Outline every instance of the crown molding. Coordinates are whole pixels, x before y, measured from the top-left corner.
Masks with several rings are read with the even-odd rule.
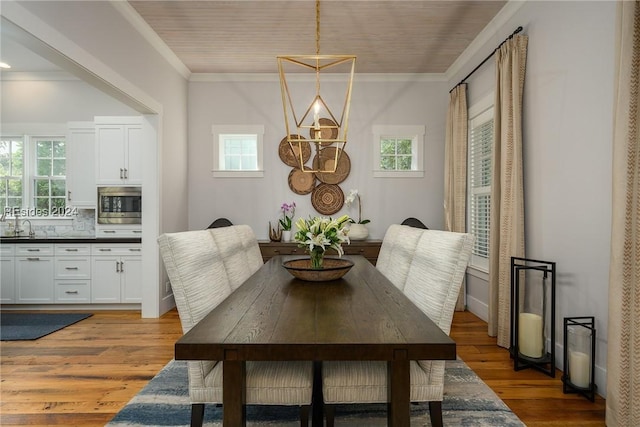
[[[354,73],[354,82],[417,82],[447,82],[449,78],[443,73]],[[279,73],[192,73],[189,82],[279,82]],[[287,81],[294,82],[315,82],[315,74],[311,73],[292,73],[287,75]],[[345,73],[326,73],[321,76],[324,82],[342,82],[350,75]]]
[[[178,73],[188,80],[192,73],[177,56],[151,27],[127,1],[115,0],[109,0],[113,6],[152,46]]]
[[[528,0],[509,0],[505,5],[469,45],[447,70],[444,74],[447,78],[447,81],[451,81],[455,77],[468,65],[471,60],[485,45],[493,40],[497,34],[502,33],[508,22],[515,14]]]

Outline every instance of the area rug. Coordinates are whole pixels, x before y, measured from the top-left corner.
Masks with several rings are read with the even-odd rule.
[[[86,313],[18,313],[2,312],[0,315],[0,340],[4,341],[23,340],[34,340],[47,335],[92,316],[92,314]]]
[[[477,375],[461,360],[447,362],[443,406],[443,422],[445,426],[502,427],[520,427],[525,426],[519,419]],[[107,426],[111,427],[152,426],[188,426],[190,422],[190,405],[188,395],[188,383],[186,361],[171,361],[117,414]],[[362,404],[358,405],[337,405],[335,422],[335,426],[360,426],[365,427],[386,426],[386,404]],[[279,406],[247,406],[247,426],[265,426],[294,427],[299,426],[299,408]],[[430,426],[428,403],[411,405],[411,426]],[[221,426],[222,408],[214,405],[205,405],[205,426]]]

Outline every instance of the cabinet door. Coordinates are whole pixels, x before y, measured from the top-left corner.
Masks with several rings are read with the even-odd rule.
[[[66,154],[67,158],[66,165],[67,201],[67,206],[80,207],[87,207],[94,208],[96,205],[96,188],[95,163],[93,160],[95,157],[95,130],[93,122],[79,123],[74,122],[69,124],[66,142]]]
[[[121,288],[122,296],[122,303],[138,303],[142,302],[142,268],[141,257],[123,257],[121,261],[122,289]]]
[[[119,184],[124,182],[125,156],[125,149],[126,145],[125,134],[123,125],[101,125],[96,127],[96,184]]]
[[[97,256],[92,258],[91,301],[94,303],[120,303],[120,278],[119,267],[120,258],[116,256]]]
[[[54,262],[53,257],[16,257],[16,263],[17,303],[48,303],[53,302],[54,298]]]
[[[15,268],[14,270],[15,262],[14,257],[2,257],[0,260],[0,303],[15,303]]]
[[[125,175],[127,184],[142,184],[142,127],[127,126],[125,130],[126,134],[126,171]]]

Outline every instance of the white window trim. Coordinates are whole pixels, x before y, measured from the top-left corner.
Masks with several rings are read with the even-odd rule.
[[[263,158],[263,149],[264,129],[264,125],[212,125],[213,145],[213,167],[212,171],[213,177],[230,178],[259,177],[264,177]],[[233,171],[220,169],[220,152],[221,148],[220,143],[220,134],[253,134],[257,135],[257,170],[251,171]]]
[[[56,220],[61,219],[60,216],[35,214],[41,212],[35,206],[34,196],[35,196],[34,180],[36,176],[37,167],[35,155],[36,150],[35,145],[38,140],[56,139],[66,141],[66,135],[57,132],[51,133],[42,132],[30,133],[12,132],[14,133],[3,133],[2,138],[13,138],[22,140],[23,144],[23,158],[22,183],[23,188],[22,203],[20,207],[20,214],[23,219],[39,219]],[[8,218],[14,218],[13,214],[9,214]],[[66,186],[66,173],[64,178]]]
[[[469,137],[469,141],[472,128],[471,122],[478,119],[489,110],[493,108],[495,101],[493,91],[482,98],[468,109],[468,119],[469,123],[468,127]],[[476,277],[484,278],[483,272],[486,275],[489,271],[489,259],[472,254],[470,258],[468,271],[472,271],[477,272]],[[471,174],[468,174],[467,179],[468,180],[467,185],[468,190],[467,199],[467,227],[470,227],[471,221],[471,204],[470,200],[471,194]],[[469,142],[469,150],[472,148]],[[467,231],[470,232],[469,228]]]
[[[426,130],[426,126],[412,125],[375,125],[372,127],[374,144],[373,155],[373,177],[378,178],[420,178],[424,177],[424,142]],[[380,143],[381,139],[386,137],[391,138],[403,138],[412,139],[412,152],[416,154],[412,159],[412,170],[408,171],[394,171],[380,170]]]

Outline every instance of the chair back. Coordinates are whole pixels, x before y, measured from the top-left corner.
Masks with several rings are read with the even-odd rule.
[[[263,260],[256,237],[251,228],[247,225],[239,225],[220,228],[208,229],[218,249],[226,271],[230,287],[232,291],[236,289],[248,278],[256,272],[263,264]]]
[[[422,230],[422,234],[417,245],[410,267],[404,289],[405,295],[436,323],[445,333],[449,334],[455,307],[471,252],[474,240],[474,236],[470,234],[435,230]]]
[[[396,224],[392,224],[386,231],[379,253],[376,264],[376,268],[390,280],[399,290],[404,290],[410,266],[414,256],[418,242],[423,233],[422,229],[413,228]]]
[[[158,239],[161,255],[170,281],[184,334],[188,331],[231,293],[231,287],[220,251],[208,230],[192,231],[162,234]]]

